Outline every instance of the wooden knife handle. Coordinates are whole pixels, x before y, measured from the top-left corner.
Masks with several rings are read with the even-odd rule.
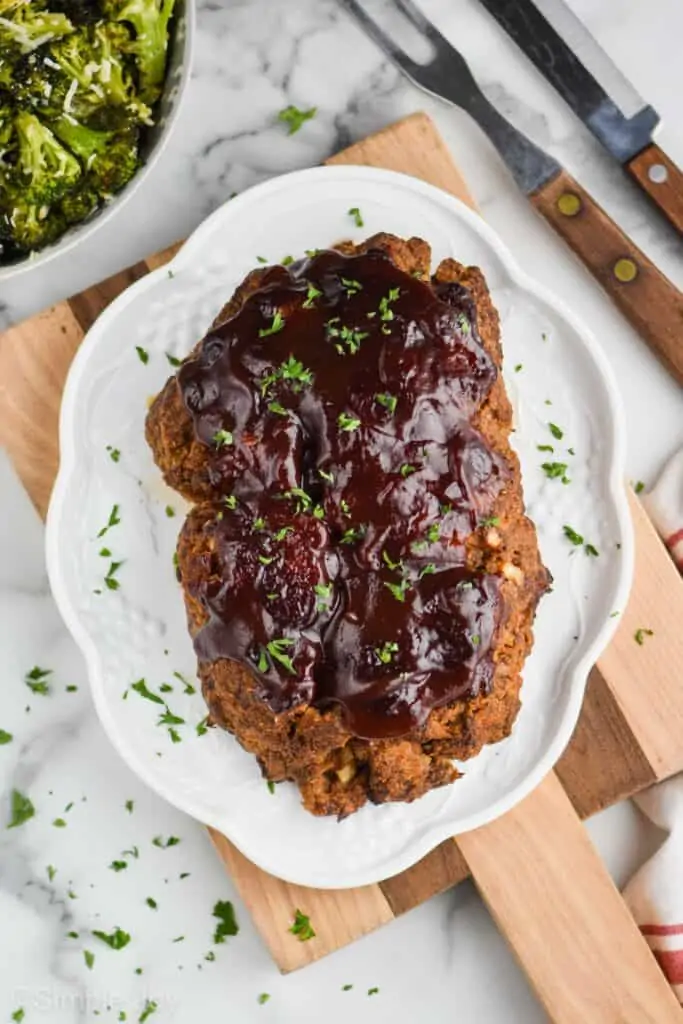
[[[672,375],[683,385],[683,295],[634,244],[591,197],[566,171],[562,170],[555,178],[530,196],[531,202],[573,250],[600,283],[624,315],[648,343]]]
[[[521,803],[491,824],[457,837],[457,843],[500,930],[508,940],[554,1024],[683,1024],[683,1011],[559,782],[552,773]]]
[[[659,147],[653,143],[647,147],[626,165],[626,169],[645,191],[679,233],[683,236],[683,173]]]

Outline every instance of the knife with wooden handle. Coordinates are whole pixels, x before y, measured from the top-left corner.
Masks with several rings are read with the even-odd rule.
[[[342,7],[354,16],[365,31],[414,84],[430,94],[460,107],[472,116],[495,147],[524,194],[591,272],[625,316],[640,333],[673,376],[683,385],[683,295],[632,242],[579,184],[551,157],[510,124],[488,101],[475,81],[462,54],[446,40],[410,0],[394,0],[395,6],[425,40],[433,55],[428,63],[419,63],[407,54],[366,10],[361,0],[339,0]]]
[[[660,120],[656,111],[643,100],[563,0],[480,0],[484,6],[606,149],[641,187],[678,232],[683,235],[683,173],[652,139]]]

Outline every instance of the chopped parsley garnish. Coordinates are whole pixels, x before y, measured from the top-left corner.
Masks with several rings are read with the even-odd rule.
[[[275,784],[272,780],[268,780],[267,783],[267,787],[270,794],[273,795],[275,792]]]
[[[396,287],[389,290],[388,295],[383,297],[380,299],[379,308],[380,319],[385,322],[393,320],[395,316],[394,311],[390,308],[390,304],[398,299],[400,295],[400,288]]]
[[[462,312],[457,315],[457,323],[459,330],[465,337],[471,333],[471,325],[470,321],[466,315]]]
[[[394,571],[401,570],[403,566],[403,564],[401,560],[394,562],[388,554],[384,548],[382,554],[382,558],[384,562],[390,570]]]
[[[280,310],[276,310],[273,316],[270,326],[259,330],[258,334],[261,338],[270,336],[283,330],[285,325],[285,321]]]
[[[135,859],[139,859],[139,850],[137,846],[133,846],[131,849],[122,851],[123,856],[130,856]]]
[[[112,561],[104,580],[106,587],[111,590],[118,590],[120,586],[120,581],[114,577],[116,573],[123,563]]]
[[[654,635],[653,630],[645,628],[640,628],[635,631],[634,636],[634,640],[638,645],[643,646],[645,637],[650,637]]]
[[[639,494],[643,491],[645,486],[643,482],[638,480],[634,486],[634,490],[635,494]]]
[[[231,937],[237,935],[239,931],[239,926],[237,922],[233,905],[230,901],[218,901],[215,905],[211,915],[219,920],[215,928],[213,940],[215,944],[220,944],[224,943],[227,937]]]
[[[275,556],[258,555],[258,559],[260,563],[266,566],[271,564],[275,560]]]
[[[384,582],[384,586],[387,587],[395,598],[403,604],[405,601],[405,594],[409,587],[409,583],[407,579],[403,579],[398,583]]]
[[[49,881],[52,882],[54,879],[56,874],[56,870],[53,865],[48,865],[46,869]]]
[[[65,828],[67,824],[63,818],[59,817],[54,819],[52,823],[54,827]]]
[[[485,528],[498,526],[500,523],[499,517],[495,516],[491,516],[485,518],[481,520],[479,525]]]
[[[156,1001],[147,999],[143,1010],[138,1019],[139,1024],[144,1024],[153,1013],[155,1013],[158,1008],[158,1004]],[[137,970],[141,973],[140,969]]]
[[[472,645],[476,647],[480,645],[481,639],[480,641],[480,636],[476,634],[473,634],[470,638]]]
[[[568,447],[567,450],[568,454],[572,455],[573,456],[575,455],[575,451],[573,447]]]
[[[113,860],[109,866],[110,869],[116,872],[127,869],[128,865],[127,861],[119,860]]]
[[[52,674],[52,670],[43,669],[35,665],[24,677],[24,681],[32,692],[43,695],[48,695],[50,691],[48,684],[45,680]]]
[[[126,810],[130,813],[132,813],[134,808],[134,801],[131,799],[127,800],[126,799],[125,806]]]
[[[321,477],[330,483],[334,483],[334,477],[332,473],[319,468],[318,472]]]
[[[305,122],[315,117],[317,110],[316,106],[307,110],[303,110],[291,104],[278,112],[277,119],[288,127],[287,134],[291,136],[299,131]]]
[[[550,431],[552,435],[555,439],[560,440],[563,438],[564,434],[563,430],[555,424],[549,421],[548,426]]]
[[[158,704],[163,705],[164,703],[163,699],[161,698],[147,687],[145,679],[143,678],[131,684],[131,689],[138,693],[142,697]]]
[[[389,410],[392,415],[396,412],[398,398],[388,393],[375,394],[375,400],[380,404]]]
[[[278,638],[267,643],[266,648],[272,658],[284,666],[287,671],[294,675],[297,674],[291,659],[288,655],[285,654],[285,649],[294,646],[294,640],[290,638]]]
[[[362,290],[362,284],[356,280],[341,277],[341,283],[349,298]]]
[[[405,463],[400,466],[400,475],[405,478],[415,472],[416,472],[416,467],[410,464]]]
[[[366,527],[361,525],[357,527],[351,527],[345,530],[340,540],[340,544],[349,544],[353,543],[357,540],[362,539],[365,535]]]
[[[178,367],[182,365],[182,360],[178,358],[167,352],[166,351],[165,355],[169,363],[173,367]]]
[[[184,687],[184,691],[183,692],[187,695],[192,695],[196,693],[196,689],[186,678],[183,674],[177,671],[173,671],[173,676],[178,680],[183,683]]]
[[[305,301],[303,303],[303,308],[309,309],[313,307],[316,298],[322,295],[322,293],[316,286],[309,282],[307,289],[307,293]]]
[[[121,950],[130,943],[131,936],[117,926],[112,932],[108,934],[100,930],[93,930],[92,934],[110,947],[115,950]]]
[[[219,429],[213,436],[213,440],[217,448],[219,448],[232,445],[234,440],[232,432],[224,429]]]
[[[293,532],[293,527],[289,526],[285,526],[279,530],[273,535],[273,539],[277,542],[282,542],[285,538],[288,533]]]
[[[167,705],[164,712],[159,717],[157,724],[160,725],[178,725],[185,724],[185,720],[181,717],[174,715],[169,709]]]
[[[356,227],[361,228],[364,226],[364,221],[360,209],[357,207],[353,207],[348,210],[348,215],[353,218]]]
[[[197,724],[196,727],[196,732],[197,736],[205,735],[208,731],[207,722],[208,724],[208,716],[207,716]]]
[[[288,254],[280,260],[280,265],[286,267],[291,265],[294,261],[294,257],[290,254]]]
[[[168,518],[172,518],[176,516],[175,510],[172,505],[167,505],[165,508],[165,513]]]
[[[65,691],[68,692],[77,692],[79,687],[73,684],[70,684],[65,687]]]
[[[382,664],[387,664],[391,663],[394,654],[398,653],[399,647],[397,642],[386,641],[381,647],[375,649],[375,653]]]
[[[333,592],[333,586],[332,582],[325,584],[315,584],[314,591],[319,599],[317,603],[317,610],[323,610],[327,608],[327,603],[332,596]]]
[[[537,451],[554,453],[554,446],[547,444],[542,445],[537,445]]]
[[[19,827],[35,815],[35,809],[30,799],[14,788],[11,795],[11,818],[6,828]]]
[[[547,398],[544,402],[544,404],[549,406],[552,405],[552,401],[548,399]]]
[[[0,728],[0,745],[5,745],[9,743],[13,740],[13,735],[10,733]]]
[[[307,941],[315,937],[316,933],[311,924],[309,916],[304,914],[296,908],[293,922],[288,931],[296,936],[300,942]]]
[[[303,363],[291,354],[287,360],[264,377],[260,383],[261,393],[265,398],[271,386],[279,380],[290,381],[293,391],[298,392],[305,386],[313,383],[313,374],[311,370],[304,367]]]
[[[521,371],[524,365],[520,363],[515,365],[514,370],[516,373]]]
[[[581,546],[584,542],[584,537],[568,525],[563,525],[563,531],[568,540],[575,546]]]
[[[266,264],[268,263],[268,259],[262,256],[258,255],[256,257],[257,262],[261,264]]]
[[[344,499],[340,499],[340,508],[343,515],[350,518],[351,513],[349,503]]]
[[[561,478],[563,483],[570,482],[566,475],[568,467],[567,464],[558,462],[544,462],[541,467],[548,478],[552,479]]]
[[[270,995],[267,993],[261,993],[257,999],[258,1004],[261,1005],[265,1004],[270,998]]]
[[[353,985],[351,984],[346,984],[342,986],[342,991],[349,991],[353,989]]]
[[[593,557],[599,557],[599,552],[596,547],[592,544],[586,543],[584,550],[585,550],[586,554]]]
[[[377,987],[373,987],[368,989],[367,993],[368,997],[379,993],[379,988]]]
[[[107,523],[97,534],[97,538],[101,538],[110,528],[120,523],[119,512],[119,504],[114,504]]]
[[[179,844],[181,840],[178,837],[170,836],[165,840],[160,836],[155,836],[151,844],[159,848],[166,849]]]
[[[140,346],[135,346],[137,354],[141,362],[145,365],[149,362],[149,353],[145,349]]]
[[[229,509],[234,510],[237,506],[237,498],[233,495],[223,496],[223,502]]]
[[[95,960],[95,955],[89,950],[84,950],[84,960],[86,965],[88,969],[92,970]]]
[[[181,935],[176,937],[172,940],[173,943],[177,943],[185,940],[185,935]]]
[[[173,692],[173,686],[167,682],[163,682],[159,688],[161,693]]]
[[[338,417],[338,423],[342,430],[349,432],[357,429],[361,424],[360,419],[352,416],[345,412],[341,412]]]
[[[426,575],[428,575],[436,573],[436,565],[433,563],[428,563],[421,568],[419,572],[418,577],[420,579]]]
[[[23,1007],[20,1007],[12,1013],[12,1021],[16,1022],[19,1024],[24,1020],[25,1012]]]
[[[428,543],[437,543],[440,538],[440,532],[439,525],[435,523],[430,526],[427,532],[426,536]]]
[[[115,448],[110,445],[106,445],[106,449],[110,457],[113,462],[117,463],[119,462],[121,453],[119,449]]]

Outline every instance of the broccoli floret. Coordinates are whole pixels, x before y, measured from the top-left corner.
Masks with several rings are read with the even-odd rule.
[[[75,190],[67,194],[59,204],[59,208],[67,224],[71,225],[80,223],[88,218],[101,204],[101,199],[94,187],[89,184],[86,180],[83,184],[78,186]]]
[[[0,242],[4,243],[4,248],[10,251],[14,248],[22,252],[30,252],[41,248],[57,240],[64,232],[68,226],[61,212],[46,205],[28,204],[19,201],[3,215],[0,221]]]
[[[151,123],[151,109],[137,97],[132,75],[127,66],[126,48],[132,45],[131,37],[124,26],[113,24],[100,24],[81,28],[50,46],[48,59],[43,61],[43,69],[34,73],[31,90],[36,102],[40,103],[40,87],[45,75],[45,68],[54,72],[53,63],[59,66],[59,73],[47,76],[52,90],[47,102],[54,116],[55,109],[84,121],[113,107],[119,108],[138,121]]]
[[[52,124],[54,132],[65,145],[80,159],[87,173],[87,185],[93,188],[104,198],[122,189],[133,176],[139,167],[138,146],[138,131],[134,126],[123,132],[98,131],[67,118],[62,118]]]
[[[135,38],[132,48],[137,60],[141,98],[149,104],[154,103],[161,93],[165,75],[168,40],[169,22],[173,12],[175,0],[104,0],[103,9],[105,16],[115,21],[125,21],[132,25],[135,32]]]
[[[14,120],[18,144],[17,162],[10,176],[10,186],[17,200],[21,199],[22,205],[41,207],[55,202],[77,183],[82,173],[79,162],[59,141],[50,129],[34,115],[22,111],[17,114]]]
[[[73,31],[74,26],[64,14],[51,12],[45,9],[42,4],[31,0],[4,0],[0,0],[0,56],[6,59],[29,53],[46,43],[57,38],[62,37]]]

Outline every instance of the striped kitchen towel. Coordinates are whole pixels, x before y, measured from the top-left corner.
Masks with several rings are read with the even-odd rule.
[[[636,804],[650,820],[667,834],[660,848],[639,870],[625,887],[624,896],[642,932],[679,1000],[683,1005],[683,775],[678,775],[655,786],[634,797]],[[643,503],[652,521],[662,537],[679,569],[683,575],[683,449],[668,462],[653,490],[643,497]],[[683,666],[681,666],[681,685],[683,685]]]

